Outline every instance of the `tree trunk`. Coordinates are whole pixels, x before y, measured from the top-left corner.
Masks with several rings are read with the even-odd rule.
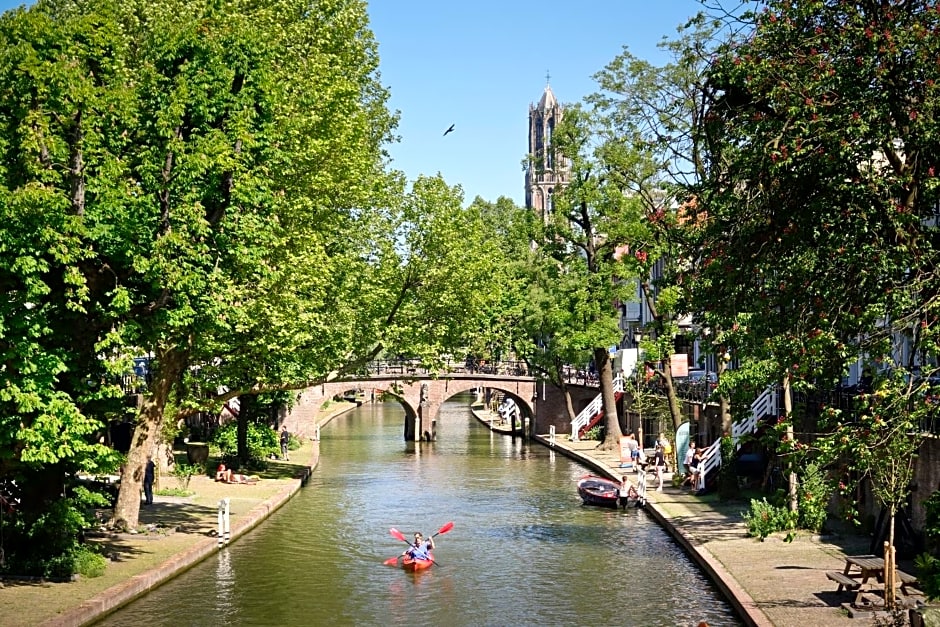
[[[182,371],[186,358],[186,352],[174,348],[164,351],[158,351],[157,358],[158,367],[151,387],[142,404],[132,438],[131,445],[121,476],[121,483],[116,504],[113,513],[112,526],[130,529],[136,528],[139,523],[140,500],[144,470],[148,455],[154,454],[162,425],[166,404],[173,386]]]
[[[884,545],[884,560],[885,564],[884,573],[884,589],[885,609],[890,610],[894,610],[896,603],[896,572],[894,539],[895,525],[895,509],[892,505],[889,510],[889,527],[888,538]]]
[[[594,348],[594,360],[598,372],[605,422],[605,437],[598,449],[605,450],[619,450],[620,444],[620,439],[623,434],[620,428],[616,405],[616,399],[613,387],[612,364],[606,347]]]
[[[669,409],[673,422],[674,433],[686,421],[680,409],[680,402],[676,393],[671,372],[671,363],[667,357],[659,374],[664,380]],[[660,315],[649,281],[642,281],[640,285],[652,317],[656,323],[652,328],[654,334],[652,339],[655,341],[659,339],[659,332],[666,327],[666,317]]]
[[[673,425],[674,431],[678,431],[679,427],[686,421],[680,407],[680,401],[676,393],[671,372],[671,363],[664,366],[662,375],[665,382],[666,394],[668,402],[670,414],[673,420]]]
[[[792,422],[792,398],[790,373],[787,372],[784,377],[783,384],[783,392],[784,410],[787,423],[786,439],[790,441],[794,440],[794,432]],[[796,512],[798,508],[797,489],[797,475],[793,466],[792,456],[787,460],[788,478],[788,497],[789,511]]]
[[[566,383],[562,382],[561,386],[565,401],[565,405],[569,421],[569,425],[574,422],[577,415],[575,411],[569,388]]]
[[[730,436],[732,435],[733,424],[731,410],[731,402],[727,395],[723,394],[719,398],[719,407],[723,432]],[[727,369],[727,364],[723,357],[717,360],[717,374],[719,382]],[[722,357],[725,353],[727,347],[724,346],[720,347]]]
[[[249,415],[255,413],[254,409],[251,405],[256,402],[254,398],[249,399],[247,395],[239,396],[239,410],[236,417],[237,423],[236,427],[237,445],[237,457],[241,468],[248,462],[250,457],[248,447],[247,436]]]

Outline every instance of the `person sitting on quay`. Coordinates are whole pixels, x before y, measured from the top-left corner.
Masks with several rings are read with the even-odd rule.
[[[226,483],[241,484],[252,484],[258,482],[260,478],[255,475],[250,476],[233,472],[231,469],[226,467],[224,463],[218,466],[215,480]]]

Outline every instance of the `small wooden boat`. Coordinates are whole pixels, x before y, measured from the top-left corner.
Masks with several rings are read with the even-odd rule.
[[[588,505],[617,508],[618,502],[620,484],[603,477],[591,475],[586,475],[579,479],[577,486],[578,492],[582,499],[585,505]]]
[[[433,556],[429,553],[429,559],[418,558],[406,555],[402,558],[402,566],[404,570],[412,572],[427,569],[434,563]]]

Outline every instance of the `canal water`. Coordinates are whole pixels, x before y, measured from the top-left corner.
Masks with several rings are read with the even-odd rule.
[[[720,594],[668,536],[643,510],[618,511],[582,506],[574,483],[587,469],[541,445],[492,433],[472,418],[468,397],[459,397],[442,407],[435,443],[407,443],[402,440],[404,413],[398,404],[368,404],[335,419],[322,429],[320,464],[305,488],[255,531],[100,623],[104,625],[266,625],[439,625],[443,626],[582,625],[695,626],[706,620],[710,626],[742,624]],[[454,529],[437,537],[436,565],[415,574],[382,564],[406,547],[388,533],[393,526],[410,537],[416,530],[430,535],[452,520]]]

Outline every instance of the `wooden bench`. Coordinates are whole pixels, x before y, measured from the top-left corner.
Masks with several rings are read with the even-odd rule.
[[[847,591],[854,591],[856,594],[854,601],[855,604],[859,604],[863,596],[864,592],[862,588],[862,583],[859,579],[838,571],[826,571],[827,578],[839,584],[836,592],[840,592],[844,589]]]
[[[858,590],[861,586],[861,582],[857,579],[838,571],[827,571],[826,574],[827,578],[839,584],[837,591],[838,592],[843,590],[843,588],[850,591]]]
[[[900,582],[900,586],[901,592],[905,595],[910,595],[911,591],[907,588],[909,587],[917,589],[918,585],[918,580],[916,576],[900,570],[896,570],[897,577]]]

